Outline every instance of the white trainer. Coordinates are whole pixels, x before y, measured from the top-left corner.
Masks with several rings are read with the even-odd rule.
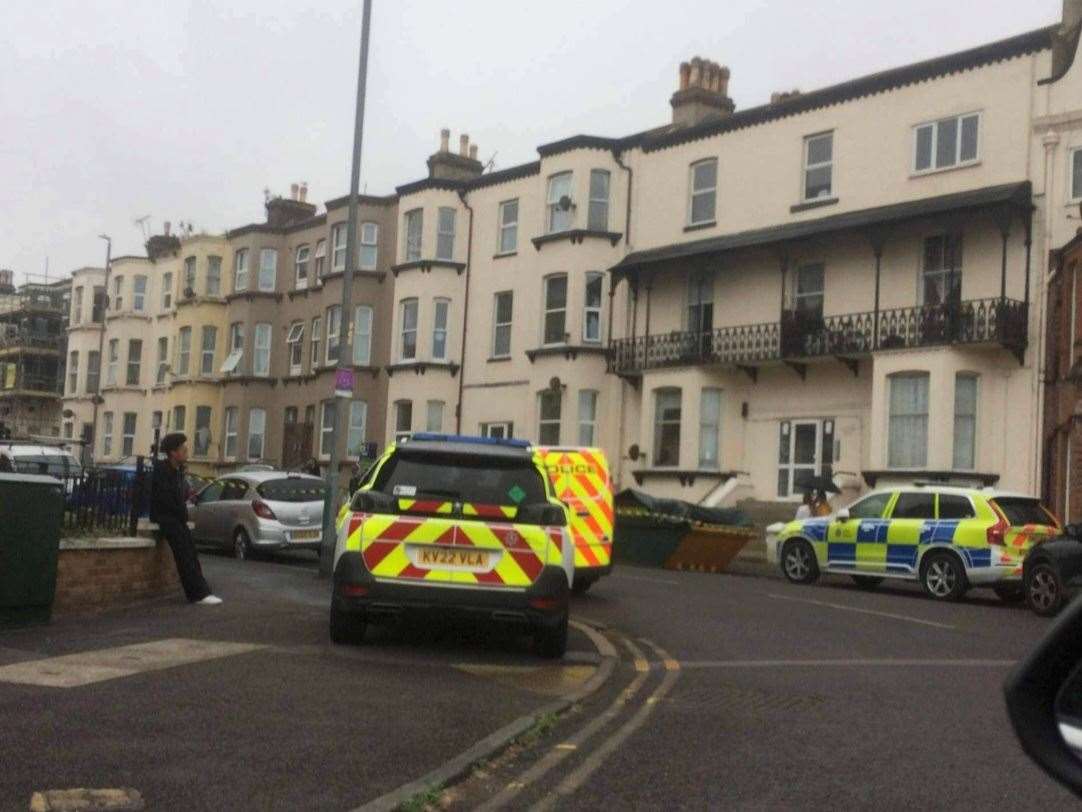
[[[218,605],[223,603],[222,599],[212,594],[213,595],[209,595],[197,602],[198,604],[207,605]]]

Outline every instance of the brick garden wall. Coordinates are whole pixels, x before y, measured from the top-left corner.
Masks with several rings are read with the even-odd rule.
[[[66,615],[88,612],[97,612],[153,598],[178,596],[182,594],[171,553],[167,543],[145,538],[125,538],[121,539],[66,539],[61,542],[58,561],[58,571],[54,615]]]

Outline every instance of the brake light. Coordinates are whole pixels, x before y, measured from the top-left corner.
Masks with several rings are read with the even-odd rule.
[[[363,597],[367,595],[369,591],[366,586],[359,585],[347,584],[342,587],[342,594],[347,597]]]
[[[559,598],[547,597],[537,597],[529,600],[530,607],[542,611],[551,611],[559,608],[561,604]]]
[[[266,503],[259,499],[257,499],[252,502],[253,509],[257,516],[263,519],[272,520],[276,520],[277,518],[274,512]]]
[[[1005,535],[1010,526],[1008,521],[994,503],[990,503],[994,511],[998,518],[998,521],[987,529],[987,541],[989,545],[996,546],[1005,546]]]

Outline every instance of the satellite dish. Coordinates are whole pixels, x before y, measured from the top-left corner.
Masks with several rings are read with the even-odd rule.
[[[632,444],[628,451],[628,456],[631,461],[636,461],[640,458],[641,454],[638,444]]]
[[[572,199],[568,195],[564,195],[559,198],[558,205],[559,209],[563,211],[567,211],[571,209],[573,205]]]
[[[562,387],[562,382],[558,376],[555,376],[550,379],[549,385],[549,389],[554,392],[560,391]]]

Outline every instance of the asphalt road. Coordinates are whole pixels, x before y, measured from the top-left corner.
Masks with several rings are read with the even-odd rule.
[[[961,605],[937,605],[907,586],[863,592],[840,579],[800,588],[776,579],[622,568],[573,603],[573,617],[599,626],[622,656],[612,678],[597,694],[444,793],[438,804],[449,808],[672,809],[750,809],[929,808],[1064,809],[1076,803],[1025,758],[1010,733],[1000,687],[1011,663],[1023,655],[1049,622],[978,592]],[[148,809],[350,809],[417,778],[514,719],[530,713],[592,674],[597,651],[586,636],[575,632],[567,665],[553,668],[535,658],[525,640],[479,628],[460,631],[429,628],[377,632],[361,649],[333,648],[326,640],[327,585],[314,579],[314,559],[241,563],[205,555],[204,567],[226,605],[210,609],[172,602],[0,635],[0,809],[25,809],[33,790],[78,787],[135,787],[148,799]],[[4,668],[82,652],[104,659],[118,647],[178,639],[243,644],[252,649],[66,688],[4,682]]]

